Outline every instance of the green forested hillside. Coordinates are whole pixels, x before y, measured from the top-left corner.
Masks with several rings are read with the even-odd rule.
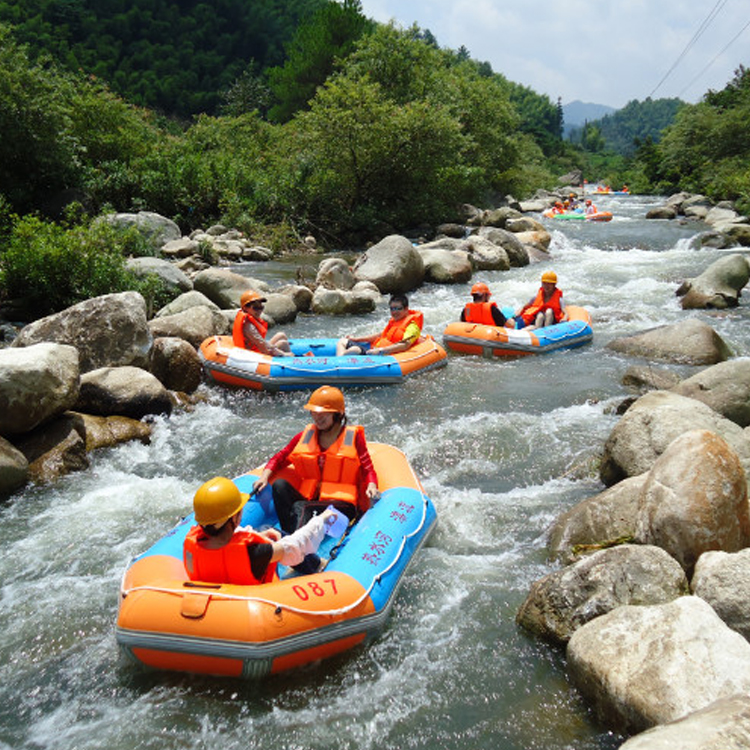
[[[222,100],[222,93],[254,63],[258,70],[284,63],[284,46],[293,36],[301,19],[307,17],[326,4],[325,0],[141,0],[0,0],[0,23],[13,25],[16,40],[27,45],[32,58],[47,52],[71,71],[81,70],[106,81],[113,90],[131,102],[172,115],[186,116],[201,112],[215,113]]]
[[[623,108],[598,120],[588,123],[582,127],[572,129],[569,137],[572,142],[591,146],[593,141],[600,139],[601,146],[620,155],[631,156],[635,153],[637,141],[649,138],[656,143],[660,139],[662,131],[673,122],[677,113],[684,103],[678,98],[652,100],[648,98],[641,102],[634,99]]]

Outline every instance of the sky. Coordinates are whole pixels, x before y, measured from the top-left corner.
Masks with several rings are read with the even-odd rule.
[[[474,60],[489,62],[495,72],[565,104],[577,100],[620,108],[635,99],[677,97],[694,104],[710,89],[723,89],[741,63],[750,68],[750,3],[746,0],[619,0],[564,0],[560,2],[531,2],[527,0],[362,0],[363,14],[380,22],[394,21],[404,29],[416,22],[421,29],[429,29],[443,48],[466,47]]]

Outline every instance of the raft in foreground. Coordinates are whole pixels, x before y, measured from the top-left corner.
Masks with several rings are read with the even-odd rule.
[[[418,343],[406,351],[391,355],[334,356],[338,339],[301,339],[289,340],[295,357],[273,357],[234,346],[230,336],[214,336],[204,340],[198,353],[207,377],[223,385],[273,391],[297,390],[316,387],[326,384],[338,386],[387,384],[400,383],[412,375],[435,369],[446,365],[446,351],[430,336],[423,336]]]
[[[435,509],[403,454],[392,446],[370,442],[368,446],[377,473],[382,497],[343,538],[343,542],[326,537],[319,554],[331,558],[324,571],[302,577],[280,566],[280,580],[256,586],[205,584],[189,581],[181,556],[185,536],[195,522],[192,513],[142,555],[133,560],[123,576],[116,633],[117,643],[129,659],[148,668],[247,678],[257,678],[330,657],[375,637],[383,628],[407,568],[437,522]],[[242,523],[257,528],[278,523],[269,497],[248,502],[243,512]],[[261,469],[234,480],[241,491],[249,492]]]
[[[487,356],[513,356],[543,353],[556,350],[578,347],[592,340],[593,334],[590,315],[584,308],[566,305],[569,320],[536,330],[514,329],[463,322],[450,323],[443,332],[443,340],[446,346],[456,352]]]
[[[560,214],[554,214],[550,212],[545,212],[543,215],[547,218],[552,218],[557,220],[570,221],[583,221],[604,222],[608,222],[612,220],[613,216],[611,212],[602,211],[591,214],[585,214],[577,212],[571,212]]]

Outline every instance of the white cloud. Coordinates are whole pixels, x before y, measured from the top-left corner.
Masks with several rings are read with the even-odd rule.
[[[489,62],[494,70],[555,100],[560,96],[564,103],[577,99],[621,107],[634,98],[642,101],[651,93],[689,43],[715,4],[688,4],[681,0],[650,0],[569,0],[563,3],[530,4],[522,0],[363,0],[363,13],[384,23],[392,19],[406,28],[414,22],[433,33],[441,46],[456,49],[463,44],[475,59]],[[679,96],[687,101],[697,101],[708,89],[723,89],[740,63],[750,66],[750,27],[691,85],[693,81],[750,19],[746,0],[726,0],[709,26],[655,94],[654,98]]]

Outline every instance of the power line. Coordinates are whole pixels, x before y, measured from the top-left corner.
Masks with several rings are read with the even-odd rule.
[[[651,98],[675,69],[687,53],[698,40],[721,10],[728,0],[717,0],[712,10],[708,14],[678,57],[647,98]]]
[[[742,34],[750,25],[750,20],[742,28],[708,64],[701,70],[699,74],[692,79],[688,85],[679,92],[678,97],[680,96],[694,84],[711,66]]]

